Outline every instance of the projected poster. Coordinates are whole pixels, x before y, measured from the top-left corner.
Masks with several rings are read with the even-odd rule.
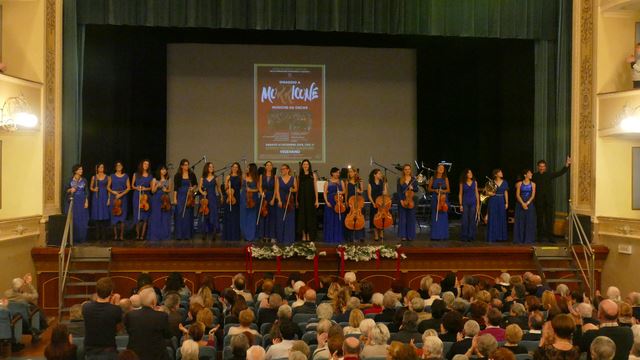
[[[268,160],[280,162],[308,159],[314,162],[325,162],[325,90],[324,65],[288,65],[254,64],[255,121],[254,139],[255,159],[259,163]]]

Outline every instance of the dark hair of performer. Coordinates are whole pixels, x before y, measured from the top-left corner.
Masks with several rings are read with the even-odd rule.
[[[499,168],[497,168],[492,171],[492,178],[493,180],[497,180],[498,178],[502,179],[503,178],[503,174],[501,169]]]
[[[402,170],[402,174],[398,179],[398,183],[408,183],[408,181],[410,181],[413,176],[412,175],[412,169],[411,165],[407,163],[403,165]]]
[[[313,171],[312,166],[309,160],[308,159],[304,159],[300,164],[299,171],[299,176],[302,177],[308,177],[313,178]],[[305,162],[308,166],[308,167],[305,171]]]
[[[165,180],[169,178],[168,172],[168,168],[164,164],[159,166],[157,168],[154,176],[156,180]],[[163,172],[164,169],[164,174]]]
[[[203,167],[202,172],[202,178],[208,178],[208,177],[210,174],[214,176],[215,176],[215,168],[212,162],[206,162]]]
[[[271,161],[268,161],[264,163],[264,171],[263,175],[266,176],[275,176],[275,172],[276,172]]]
[[[144,176],[146,172],[147,176],[148,175],[150,171],[150,161],[147,159],[143,159],[138,165],[136,173],[134,175],[140,176]]]
[[[258,180],[257,170],[257,166],[255,163],[251,163],[248,165],[247,172],[247,180],[250,179],[255,182],[256,181]]]
[[[134,173],[132,181],[133,184],[136,188],[139,198],[142,197],[144,191],[150,191],[151,189],[150,183],[148,188],[141,185],[137,184],[141,177],[150,176],[150,161],[147,159],[143,159],[138,165],[136,173]],[[147,227],[147,220],[138,219],[135,225],[136,231],[136,239],[140,240],[144,239]],[[140,205],[137,203],[133,204],[135,210],[139,213],[138,209]]]
[[[470,180],[470,181],[474,181],[475,180],[473,172],[469,168],[465,168],[461,173],[459,183],[461,184],[465,183]]]

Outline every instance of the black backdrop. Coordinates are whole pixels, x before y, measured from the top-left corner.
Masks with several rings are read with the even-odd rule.
[[[281,44],[327,46],[348,46],[412,48],[417,49],[417,130],[418,158],[431,168],[440,160],[454,162],[451,177],[456,178],[463,167],[472,167],[482,178],[495,167],[502,167],[511,183],[518,171],[533,164],[534,46],[533,40],[482,39],[478,38],[381,35],[306,32],[188,29],[98,25],[88,25],[86,29],[83,76],[83,127],[81,157],[82,163],[91,168],[99,161],[107,163],[109,173],[115,160],[122,160],[130,173],[141,159],[149,158],[153,164],[165,163],[166,133],[166,44],[176,42]],[[390,139],[389,146],[399,146],[397,139]],[[410,162],[415,159],[398,159],[398,162]]]

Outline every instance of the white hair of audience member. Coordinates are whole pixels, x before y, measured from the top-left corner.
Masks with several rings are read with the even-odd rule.
[[[438,336],[429,336],[423,339],[423,353],[424,358],[442,358],[443,354],[443,344],[442,340],[440,340]]]
[[[347,285],[353,283],[354,283],[357,281],[356,274],[353,272],[346,272],[344,275],[344,280]]]
[[[183,342],[180,349],[181,356],[183,360],[198,360],[199,358],[199,345],[194,340],[188,339]]]
[[[22,278],[14,278],[12,281],[12,287],[14,291],[18,291],[24,286],[25,282]]]
[[[347,310],[359,309],[361,304],[360,299],[352,296],[348,301],[347,304]]]
[[[470,305],[469,302],[462,298],[455,298],[451,306],[453,310],[457,311],[462,314],[466,313]]]
[[[466,355],[462,354],[457,354],[451,359],[454,360],[469,360],[469,359]]]
[[[566,284],[560,284],[556,286],[556,291],[555,289],[556,294],[557,294],[562,297],[566,297],[566,296],[570,295],[570,290]]]
[[[591,304],[585,303],[581,303],[576,306],[576,310],[581,317],[582,318],[591,318],[593,315],[593,308]]]
[[[490,354],[498,348],[498,344],[494,336],[490,334],[482,334],[477,339],[477,350],[483,357],[488,358]]]
[[[636,324],[631,327],[634,339],[634,343],[631,349],[630,354],[631,356],[640,357],[640,324]]]
[[[325,333],[327,333],[328,335],[329,330],[333,324],[332,323],[330,320],[326,319],[323,319],[319,320],[316,330],[318,335]]]
[[[195,304],[199,304],[204,307],[204,300],[202,296],[200,295],[194,295],[190,297],[189,302],[190,306],[191,306]]]
[[[617,287],[611,286],[607,289],[606,294],[606,298],[617,302],[621,301],[621,295],[620,291]]]
[[[411,306],[413,311],[417,312],[421,312],[424,310],[425,304],[424,299],[423,299],[419,297],[414,297],[411,301]]]
[[[307,360],[307,357],[301,351],[297,351],[290,351],[288,359],[291,360]]]
[[[436,283],[433,283],[429,288],[429,295],[432,296],[439,296],[442,290],[440,285]]]
[[[153,307],[156,305],[157,301],[157,296],[154,289],[150,287],[141,290],[139,293],[141,305],[147,307]]]
[[[324,319],[331,320],[333,316],[333,308],[331,304],[327,303],[322,303],[317,307],[316,312],[317,317],[319,320]]]
[[[246,355],[246,360],[264,360],[265,358],[266,352],[264,348],[260,346],[254,345],[247,350]]]
[[[360,322],[359,329],[362,335],[363,334],[369,334],[370,330],[376,325],[375,321],[372,319],[365,318]]]
[[[385,324],[381,323],[375,323],[375,325],[370,329],[368,337],[371,345],[386,345],[390,337],[390,333],[388,328]]]
[[[455,299],[456,298],[453,292],[449,291],[442,293],[442,299],[448,307],[451,307],[452,306]]]
[[[474,320],[469,320],[464,324],[463,331],[465,336],[468,337],[475,337],[480,331],[480,327],[478,322]]]
[[[298,293],[300,289],[300,288],[306,285],[305,282],[301,281],[296,281],[293,286],[293,291],[294,289],[295,294],[299,294]]]
[[[523,304],[515,302],[511,305],[510,312],[514,313],[517,316],[526,316],[527,313],[525,308]]]
[[[433,278],[429,275],[425,275],[427,276],[422,277],[420,283],[420,289],[425,290],[423,291],[428,291],[433,282]]]
[[[292,317],[292,308],[287,304],[282,304],[278,309],[277,313],[277,317],[280,319],[284,318],[291,319]]]
[[[422,340],[424,344],[426,338],[431,337],[439,337],[438,332],[434,329],[426,329],[422,335]]]
[[[616,350],[616,346],[614,342],[609,338],[605,336],[597,336],[592,342],[590,348],[591,360],[611,360],[615,355]]]
[[[381,293],[377,292],[373,294],[371,298],[371,303],[374,305],[381,306],[383,305],[383,301],[384,295]]]
[[[632,306],[634,307],[639,306],[640,306],[640,292],[631,292],[628,296]]]
[[[510,283],[511,276],[509,273],[505,272],[503,272],[499,277],[499,284],[507,286],[511,284]]]
[[[139,294],[134,294],[129,298],[131,302],[131,305],[133,309],[138,309],[142,306],[141,303],[141,299]]]

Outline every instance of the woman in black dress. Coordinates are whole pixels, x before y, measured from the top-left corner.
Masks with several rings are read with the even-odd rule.
[[[318,199],[317,182],[317,178],[308,159],[306,159],[301,162],[298,178],[299,189],[298,196],[298,203],[297,228],[302,237],[302,241],[310,241],[315,240],[317,226],[316,211],[319,205]]]

